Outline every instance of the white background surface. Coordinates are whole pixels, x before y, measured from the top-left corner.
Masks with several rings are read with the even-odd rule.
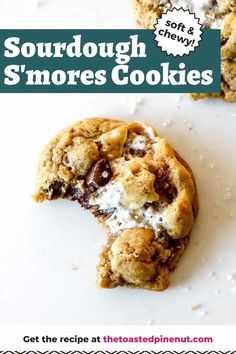
[[[103,325],[114,324],[235,324],[236,312],[236,212],[235,193],[236,105],[210,100],[193,103],[184,95],[132,95],[32,94],[2,95],[0,97],[0,139],[1,165],[0,178],[1,194],[0,253],[0,324],[59,324],[64,325],[99,324]],[[153,124],[162,136],[166,136],[172,144],[190,164],[196,176],[201,206],[200,214],[195,225],[190,246],[172,276],[172,284],[167,291],[160,293],[120,288],[110,290],[98,289],[95,284],[95,268],[98,261],[98,254],[105,241],[104,231],[89,214],[81,209],[77,204],[64,201],[35,205],[30,198],[34,188],[34,181],[38,156],[43,145],[62,128],[75,121],[90,116],[103,116],[131,120],[145,120]],[[129,0],[110,1],[54,0],[36,1],[32,0],[18,1],[0,0],[0,22],[2,28],[131,28],[135,26]],[[190,308],[197,304],[196,311]],[[137,99],[142,99],[137,105]]]

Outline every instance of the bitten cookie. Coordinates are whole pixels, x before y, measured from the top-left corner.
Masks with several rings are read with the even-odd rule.
[[[224,99],[227,102],[236,102],[236,84],[234,75],[236,70],[236,0],[208,0],[199,2],[198,0],[190,0],[186,1],[180,0],[133,0],[134,12],[138,27],[141,28],[152,29],[157,20],[167,9],[171,9],[173,7],[184,7],[195,13],[200,20],[204,28],[216,28],[221,29],[221,56],[222,60],[221,69],[222,74],[221,87],[221,93],[217,94],[192,94],[191,97],[195,100],[208,97],[216,97]]]
[[[188,243],[193,223],[198,211],[197,193],[192,172],[184,160],[175,152],[164,138],[160,138],[150,125],[142,123],[132,123],[100,118],[94,118],[77,122],[57,135],[43,150],[39,163],[36,188],[34,199],[39,202],[61,198],[79,202],[81,206],[90,211],[103,225],[107,231],[108,241],[100,256],[100,263],[97,269],[97,282],[100,287],[112,288],[120,285],[155,290],[165,290],[169,284],[169,274],[176,266],[179,259]]]

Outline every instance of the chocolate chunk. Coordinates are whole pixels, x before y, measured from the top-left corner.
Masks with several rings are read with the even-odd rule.
[[[78,187],[70,185],[67,189],[66,197],[70,200],[73,201],[80,201],[80,199],[81,199],[83,195],[82,191]]]
[[[166,230],[163,230],[158,237],[158,243],[163,246],[163,247],[167,249],[171,248],[171,244],[172,240],[170,236],[168,234]]]
[[[177,190],[175,186],[172,183],[169,178],[169,173],[168,168],[166,168],[165,166],[159,170],[156,175],[156,179],[154,185],[156,192],[159,194],[160,198],[166,200],[169,204],[172,203],[177,194]]]
[[[93,191],[107,184],[110,179],[112,174],[110,166],[108,161],[104,159],[99,159],[95,164],[90,171],[86,177],[86,183],[88,187],[91,191]]]
[[[108,218],[115,212],[116,208],[109,208],[111,209],[104,210],[100,209],[96,209],[94,212],[94,214],[96,217],[99,216],[103,216],[104,218]]]
[[[64,196],[65,185],[64,184],[62,181],[54,181],[50,186],[48,192],[49,196],[50,194],[50,199],[57,199]]]
[[[140,157],[144,157],[146,155],[146,151],[140,149],[134,150],[136,149],[131,148],[129,151],[131,155],[139,156]]]

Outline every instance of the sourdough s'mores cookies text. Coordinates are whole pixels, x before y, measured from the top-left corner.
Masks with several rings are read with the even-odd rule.
[[[99,286],[109,288],[119,286],[137,287],[152,290],[163,290],[169,286],[169,274],[175,267],[189,241],[191,229],[198,210],[197,194],[193,176],[189,167],[173,149],[165,139],[160,137],[150,125],[142,123],[130,123],[114,120],[94,118],[78,122],[58,134],[43,150],[39,164],[35,197],[35,201],[51,200],[61,198],[79,202],[84,208],[89,210],[104,226],[108,235],[108,241],[101,254],[98,269],[97,281]]]

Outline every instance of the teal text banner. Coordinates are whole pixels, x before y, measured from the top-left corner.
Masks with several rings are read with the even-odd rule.
[[[0,30],[0,93],[7,93],[189,93],[215,93],[220,92],[220,30],[204,30],[198,47],[191,54],[180,57],[175,57],[168,55],[160,49],[154,39],[154,34],[152,30]]]

